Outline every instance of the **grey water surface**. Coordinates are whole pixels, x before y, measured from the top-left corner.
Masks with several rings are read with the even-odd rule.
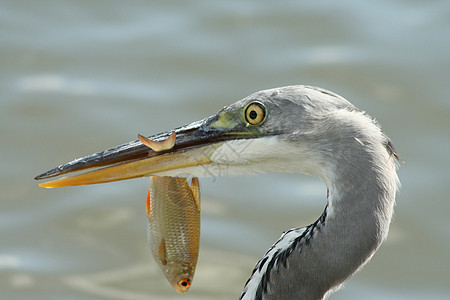
[[[202,180],[202,231],[199,261],[193,284],[188,294],[179,295],[170,286],[152,259],[147,244],[145,202],[148,180],[144,178],[121,182],[83,187],[50,189],[39,188],[33,176],[67,161],[135,139],[138,133],[148,135],[167,130],[205,117],[257,90],[295,84],[316,85],[336,92],[377,119],[404,161],[399,171],[402,184],[389,237],[367,265],[329,299],[450,299],[450,293],[450,187],[450,2],[445,0],[427,1],[201,1],[50,1],[4,0],[0,4],[0,299],[237,299],[256,262],[284,230],[310,224],[320,215],[326,203],[326,187],[319,179],[293,174],[271,174],[249,177],[210,178]]]

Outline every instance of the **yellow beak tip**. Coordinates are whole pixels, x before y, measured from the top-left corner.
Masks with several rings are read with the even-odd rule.
[[[40,182],[39,187],[50,188],[56,187],[50,183],[52,182],[43,182],[45,183],[41,183]]]
[[[60,187],[71,186],[75,185],[75,184],[67,182],[68,177],[64,177],[57,179],[41,183],[39,183],[39,187],[50,188]]]

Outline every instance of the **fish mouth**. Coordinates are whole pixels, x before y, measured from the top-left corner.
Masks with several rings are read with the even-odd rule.
[[[57,187],[85,185],[103,183],[161,174],[176,170],[180,173],[187,168],[203,166],[213,163],[211,156],[224,142],[232,140],[253,138],[259,135],[252,131],[246,130],[245,126],[218,126],[219,113],[208,118],[162,133],[147,137],[147,139],[161,144],[175,133],[177,139],[170,149],[161,149],[153,150],[139,140],[134,141],[124,144],[77,159],[49,170],[35,177],[36,180],[46,179],[71,173],[74,174],[38,184],[46,188]]]

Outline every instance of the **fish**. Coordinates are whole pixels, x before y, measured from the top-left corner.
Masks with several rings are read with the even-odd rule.
[[[198,177],[193,177],[190,186],[186,177],[155,176],[151,176],[146,202],[148,225],[148,241],[152,254],[168,281],[177,292],[184,293],[188,291],[192,283],[197,263],[199,251],[200,231],[200,191]]]

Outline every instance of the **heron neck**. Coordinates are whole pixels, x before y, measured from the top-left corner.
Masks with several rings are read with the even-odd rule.
[[[351,162],[352,158],[346,159],[339,159],[340,163],[335,165],[326,182],[328,189],[327,222],[326,227],[335,232],[343,241],[350,240],[355,241],[359,238],[370,244],[374,242],[378,245],[387,235],[395,201],[395,195],[397,187],[397,179],[395,161],[384,148],[384,155],[380,156],[371,151],[361,154]],[[367,237],[374,237],[373,241]],[[341,230],[349,230],[344,232]]]
[[[397,181],[394,158],[389,157],[387,150],[383,148],[378,151],[366,151],[358,154],[352,153],[353,157],[344,158],[338,153],[334,153],[334,161],[339,163],[326,165],[321,175],[328,187],[328,203],[322,216],[315,222],[307,227],[292,229],[284,233],[281,237],[258,263],[242,295],[242,299],[260,299],[263,295],[265,299],[322,299],[327,292],[338,287],[369,260],[387,234],[393,210]]]
[[[325,222],[315,232],[309,246],[303,248],[301,257],[300,268],[308,270],[306,283],[314,278],[315,282],[322,282],[322,292],[325,293],[332,288],[338,286],[342,283],[369,260],[387,235],[393,211],[397,186],[394,158],[390,158],[387,150],[381,149],[385,151],[358,153],[358,160],[354,156],[347,159],[339,159],[340,163],[333,166],[333,171],[326,181],[329,191]],[[327,270],[325,275],[322,270]],[[381,157],[378,153],[382,153]]]

